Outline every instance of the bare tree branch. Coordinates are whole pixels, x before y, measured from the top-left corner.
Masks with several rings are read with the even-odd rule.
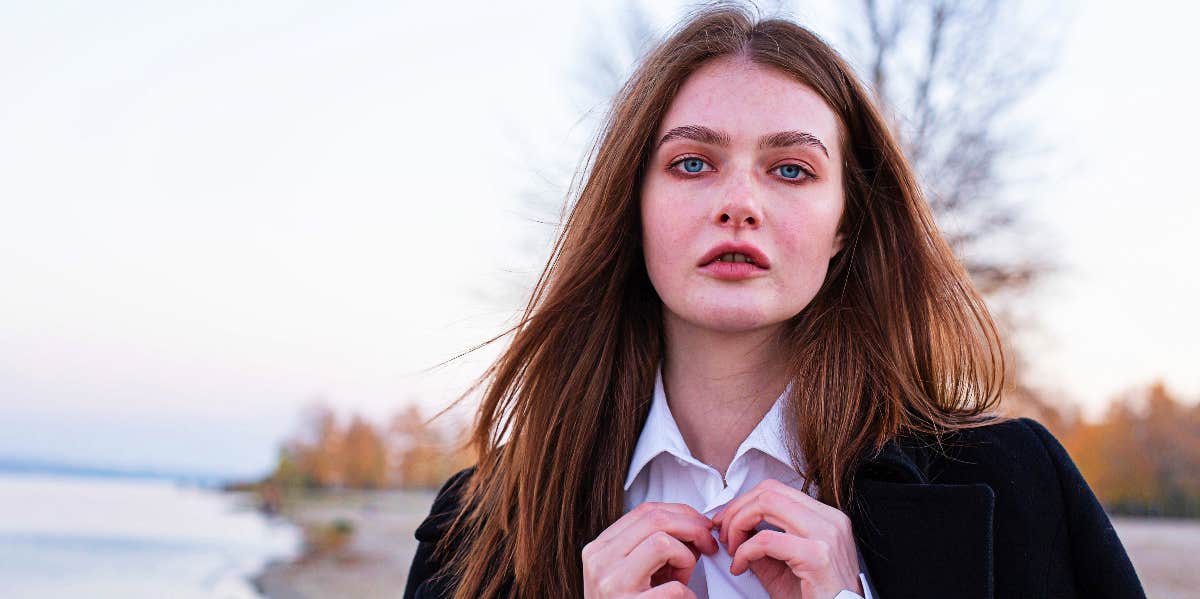
[[[901,142],[922,183],[928,201],[948,239],[981,289],[988,294],[1029,286],[1053,266],[1010,247],[998,252],[991,240],[1025,226],[1012,200],[1008,181],[999,166],[1014,150],[1013,140],[1003,125],[1017,102],[1025,97],[1051,64],[1015,22],[1003,20],[999,0],[861,0],[859,20],[870,80],[901,138]]]

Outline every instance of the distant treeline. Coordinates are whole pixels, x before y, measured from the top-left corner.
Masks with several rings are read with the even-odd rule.
[[[1114,398],[1100,422],[1077,422],[1053,431],[1061,439],[1089,484],[1109,512],[1113,514],[1200,517],[1200,403],[1186,404],[1170,393],[1162,382],[1155,382]]]
[[[474,459],[464,446],[462,437],[447,433],[429,424],[416,406],[410,405],[394,416],[387,427],[378,427],[357,414],[343,420],[327,405],[311,406],[305,420],[305,430],[282,444],[275,470],[264,482],[279,490],[341,488],[368,489],[393,488],[438,488],[452,473],[473,463]]]
[[[1185,404],[1158,381],[1113,398],[1102,420],[1093,423],[1056,409],[1021,414],[1023,404],[1014,401],[1014,415],[1031,415],[1047,424],[1068,450],[1089,484],[1111,514],[1200,517],[1200,404]],[[318,488],[436,488],[453,473],[475,462],[473,454],[464,447],[465,439],[429,426],[418,408],[410,405],[393,417],[388,427],[380,428],[358,415],[342,421],[328,406],[313,407],[306,419],[306,430],[283,444],[275,470],[267,480],[276,489]]]

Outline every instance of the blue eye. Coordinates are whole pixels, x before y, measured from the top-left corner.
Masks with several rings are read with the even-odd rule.
[[[783,164],[773,168],[771,172],[776,172],[787,181],[799,184],[817,176],[800,164]],[[709,170],[715,170],[702,158],[693,156],[681,158],[671,163],[668,170],[679,172],[677,169],[682,165],[682,172],[688,175],[694,175]]]
[[[699,178],[700,173],[712,172],[717,170],[703,158],[696,156],[686,156],[677,159],[670,163],[667,168],[668,172],[677,177],[689,180]]]
[[[802,185],[818,178],[816,174],[801,164],[783,164],[770,169],[774,172],[777,171],[780,176],[784,178],[784,180],[790,184]]]

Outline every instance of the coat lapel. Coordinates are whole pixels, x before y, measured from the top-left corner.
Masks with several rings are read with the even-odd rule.
[[[964,597],[990,599],[993,595],[992,560],[994,492],[987,484],[931,484],[919,463],[923,464],[922,454],[904,450],[893,440],[874,458],[865,463],[855,484],[857,498],[853,509],[849,510],[858,543],[871,583],[882,599],[945,597]]]

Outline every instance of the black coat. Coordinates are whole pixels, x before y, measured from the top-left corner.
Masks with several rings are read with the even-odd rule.
[[[1023,418],[958,432],[940,450],[910,441],[890,441],[880,454],[862,465],[854,486],[859,500],[848,510],[872,586],[881,599],[934,598],[1118,598],[1145,597],[1135,571],[1105,512],[1061,444],[1039,422]],[[444,598],[451,581],[430,576],[442,565],[432,559],[432,548],[458,507],[462,484],[473,468],[455,474],[440,491],[429,516],[415,532],[419,542],[404,597],[421,599]]]

